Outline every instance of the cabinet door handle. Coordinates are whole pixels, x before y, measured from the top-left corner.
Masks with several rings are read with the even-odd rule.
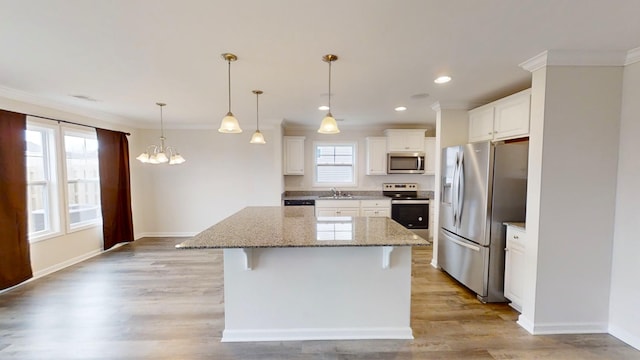
[[[489,132],[488,135],[492,135],[493,133],[494,132]]]
[[[519,239],[519,238],[516,234],[515,236],[514,234],[513,239]]]

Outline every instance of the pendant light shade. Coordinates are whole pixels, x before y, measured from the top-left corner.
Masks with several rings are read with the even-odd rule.
[[[258,104],[259,95],[263,93],[263,91],[259,90],[254,90],[252,91],[256,96],[256,131],[254,132],[250,141],[251,144],[265,144],[266,142],[263,135],[260,131],[259,128],[259,102]]]
[[[165,146],[165,141],[166,139],[164,135],[163,124],[163,107],[167,105],[164,103],[156,103],[160,108],[160,118],[161,128],[160,145],[152,145],[148,146],[146,151],[139,155],[136,159],[143,163],[160,164],[169,163],[169,165],[181,164],[186,161],[177,151],[176,147]]]
[[[338,55],[328,54],[323,56],[323,60],[329,64],[329,83],[328,102],[329,110],[328,112],[322,121],[319,130],[318,128],[318,133],[325,134],[336,134],[340,132],[337,123],[335,119],[331,113],[331,66],[332,62],[337,61]]]
[[[220,127],[218,131],[222,133],[241,133],[242,131],[237,120],[231,111],[231,62],[237,60],[237,56],[231,53],[225,53],[221,55],[228,63],[228,112],[224,118],[222,119]]]

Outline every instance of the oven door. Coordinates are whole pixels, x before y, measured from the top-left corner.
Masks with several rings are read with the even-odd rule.
[[[429,217],[429,200],[399,200],[391,200],[392,219],[409,229],[428,229]]]

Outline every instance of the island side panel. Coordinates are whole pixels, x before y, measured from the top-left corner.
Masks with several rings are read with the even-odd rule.
[[[252,251],[252,270],[245,270],[245,255],[242,249],[224,249],[224,262],[225,328],[222,341],[274,341],[297,340],[361,339],[413,339],[410,324],[411,266],[411,247],[395,247],[391,255],[390,268],[382,268],[383,247],[314,247],[309,248],[259,248]]]

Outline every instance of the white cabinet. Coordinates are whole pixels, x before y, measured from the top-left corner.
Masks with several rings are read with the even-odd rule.
[[[521,312],[522,300],[524,294],[525,274],[525,263],[526,233],[523,224],[515,224],[507,223],[506,238],[505,268],[504,289],[504,296],[511,301],[511,306]]]
[[[391,213],[391,204],[390,199],[380,199],[378,200],[316,200],[315,205],[315,213],[317,217],[324,217],[347,216],[354,217],[361,216],[390,217]]]
[[[387,141],[387,152],[424,152],[424,140],[426,129],[389,129],[384,131]]]
[[[435,166],[436,154],[436,139],[433,137],[424,138],[425,165],[425,175],[435,175],[436,165]]]
[[[283,136],[283,151],[284,157],[283,162],[284,166],[283,171],[283,175],[304,175],[304,146],[305,136]]]
[[[366,175],[387,175],[387,138],[383,137],[367,137],[366,140],[367,152]]]
[[[316,200],[315,205],[315,209],[316,217],[325,217],[346,216],[355,217],[359,216],[360,212],[360,200]]]
[[[360,216],[369,217],[391,217],[391,204],[390,199],[385,199],[381,200],[362,200],[360,206]]]
[[[530,88],[494,102],[469,111],[469,142],[476,142],[490,140],[495,141],[528,136],[529,132],[530,116]]]
[[[489,140],[493,140],[494,134],[494,106],[490,104],[469,111],[469,142],[476,142]]]

